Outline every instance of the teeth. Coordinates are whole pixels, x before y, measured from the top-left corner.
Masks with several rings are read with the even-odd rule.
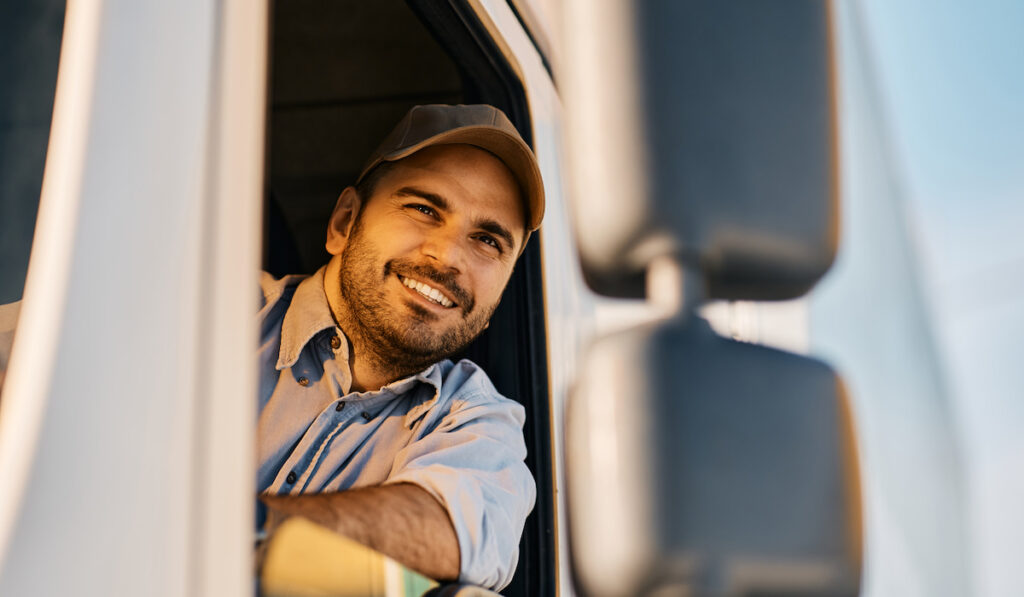
[[[409,288],[415,290],[425,297],[445,307],[450,307],[455,304],[447,298],[438,290],[423,283],[412,280],[408,278],[400,277],[402,283]]]

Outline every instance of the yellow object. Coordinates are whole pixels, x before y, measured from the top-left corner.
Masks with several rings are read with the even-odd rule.
[[[268,597],[334,596],[339,597],[418,597],[438,583],[416,573],[378,552],[302,518],[293,517],[283,523],[269,540],[261,577],[261,593]]]

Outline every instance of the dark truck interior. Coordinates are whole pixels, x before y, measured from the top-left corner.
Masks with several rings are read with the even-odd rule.
[[[293,0],[272,3],[263,268],[273,274],[312,273],[329,260],[324,247],[326,221],[342,188],[353,183],[368,154],[412,105],[430,103],[489,103],[503,110],[530,144],[530,120],[523,86],[466,2],[456,0],[436,2],[418,0],[336,1]],[[527,416],[525,434],[528,450],[527,462],[537,482],[538,499],[522,536],[517,574],[503,595],[553,595],[555,591],[554,519],[545,325],[539,245],[541,234],[533,234],[487,331],[468,348],[465,356],[483,366],[499,391],[525,405]]]
[[[29,3],[4,3],[0,8],[0,81],[4,81],[0,93],[0,305],[21,300],[28,264],[38,207],[53,108],[65,8],[64,0],[41,0]]]

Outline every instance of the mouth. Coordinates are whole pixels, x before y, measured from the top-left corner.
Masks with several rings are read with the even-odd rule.
[[[427,301],[435,305],[448,309],[456,308],[457,304],[452,300],[440,289],[424,282],[400,275],[396,274],[400,282],[407,288],[414,292]]]

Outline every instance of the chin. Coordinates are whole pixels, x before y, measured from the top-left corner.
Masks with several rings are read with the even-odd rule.
[[[470,330],[453,328],[439,329],[433,325],[420,321],[413,321],[408,325],[391,330],[392,344],[395,349],[402,352],[404,357],[410,357],[428,360],[432,363],[454,355],[463,350],[480,332],[471,333]]]

